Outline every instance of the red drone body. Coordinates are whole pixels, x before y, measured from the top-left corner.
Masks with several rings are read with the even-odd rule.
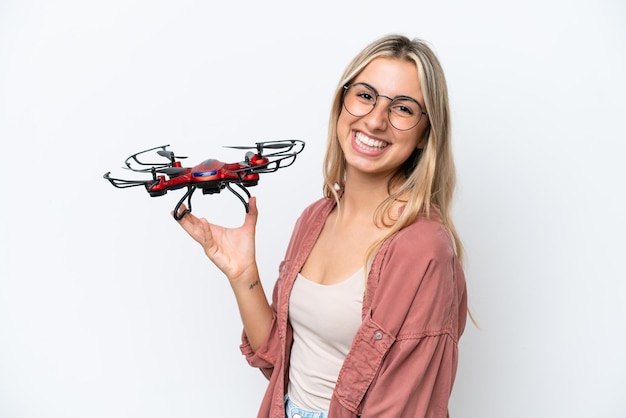
[[[253,147],[242,147],[238,146],[230,148],[246,149],[255,148],[257,152],[247,152],[244,161],[236,163],[225,163],[212,158],[192,167],[183,167],[179,160],[187,157],[175,156],[173,152],[167,150],[168,145],[152,148],[132,155],[125,160],[126,168],[136,172],[151,174],[151,179],[143,180],[129,180],[110,177],[110,172],[104,173],[104,178],[117,188],[125,188],[143,185],[151,196],[162,196],[168,191],[186,187],[187,191],[177,204],[174,211],[174,216],[178,221],[187,213],[191,212],[191,197],[196,189],[202,189],[204,195],[218,193],[226,187],[241,200],[247,212],[250,195],[247,188],[258,184],[260,173],[268,173],[292,165],[297,155],[303,150],[305,142],[297,140],[259,142]],[[140,160],[138,156],[154,151],[160,156],[168,159],[168,162],[149,163]],[[231,183],[235,185],[245,193],[246,198],[231,187]],[[180,207],[187,198],[187,207],[181,212]],[[274,150],[267,154],[262,154],[264,149]]]
[[[159,196],[164,194],[169,190],[185,187],[194,184],[207,193],[211,193],[213,189],[217,192],[221,190],[220,185],[226,181],[240,183],[247,187],[253,186],[257,184],[260,177],[258,173],[253,173],[241,174],[242,169],[261,165],[269,162],[268,158],[260,158],[255,154],[251,160],[249,165],[245,166],[240,163],[224,163],[214,159],[210,159],[190,168],[183,168],[180,173],[173,176],[159,175],[157,177],[158,181],[146,184],[146,188],[151,196]],[[180,162],[175,162],[171,168],[182,168]]]

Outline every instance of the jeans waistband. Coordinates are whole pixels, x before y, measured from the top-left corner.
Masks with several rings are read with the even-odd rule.
[[[287,418],[328,418],[328,412],[324,411],[312,411],[303,409],[296,405],[290,400],[288,394],[285,397],[285,409]]]

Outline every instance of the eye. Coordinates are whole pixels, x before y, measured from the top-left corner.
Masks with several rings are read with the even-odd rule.
[[[408,106],[400,105],[398,106],[396,106],[397,111],[402,113],[406,113],[408,115],[413,115],[414,113],[414,111],[410,108]]]
[[[365,100],[373,100],[373,96],[369,93],[364,91],[362,92],[357,93],[357,95],[361,98]]]
[[[397,98],[391,103],[390,107],[391,111],[399,116],[408,117],[421,113],[420,107],[418,103],[411,99]]]
[[[349,89],[349,93],[359,100],[360,102],[372,104],[376,102],[376,98],[377,94],[373,89],[368,86],[364,84],[353,84]]]

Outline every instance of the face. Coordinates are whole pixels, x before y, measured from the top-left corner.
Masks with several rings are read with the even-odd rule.
[[[424,144],[423,136],[428,125],[428,117],[423,115],[416,126],[408,130],[399,130],[392,126],[388,115],[390,100],[399,96],[407,96],[414,99],[425,109],[423,95],[419,84],[417,68],[414,63],[392,58],[377,58],[367,65],[352,83],[365,83],[375,89],[380,95],[373,110],[365,116],[352,116],[343,106],[339,116],[337,128],[339,142],[346,159],[348,176],[355,172],[366,173],[371,175],[392,176],[408,158],[416,148],[423,148]]]

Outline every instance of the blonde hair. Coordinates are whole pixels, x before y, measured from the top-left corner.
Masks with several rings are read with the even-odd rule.
[[[411,39],[401,35],[387,35],[371,43],[352,60],[346,69],[336,89],[330,116],[327,147],[324,163],[324,195],[328,198],[333,198],[339,203],[339,193],[345,188],[346,161],[338,142],[337,131],[338,118],[342,110],[344,86],[351,83],[372,60],[382,57],[402,60],[415,63],[418,72],[419,82],[424,99],[429,125],[425,131],[423,149],[416,149],[406,162],[400,167],[390,181],[389,187],[390,195],[378,206],[374,223],[389,227],[389,231],[381,238],[372,244],[367,254],[367,260],[371,257],[384,240],[391,235],[414,222],[418,216],[430,217],[430,210],[433,205],[439,208],[442,222],[449,231],[453,241],[458,258],[462,261],[463,253],[461,242],[451,218],[451,204],[456,182],[456,174],[451,147],[450,115],[446,80],[439,60],[431,49],[423,40]],[[397,207],[397,201],[407,202],[400,214],[394,215],[391,210]]]

